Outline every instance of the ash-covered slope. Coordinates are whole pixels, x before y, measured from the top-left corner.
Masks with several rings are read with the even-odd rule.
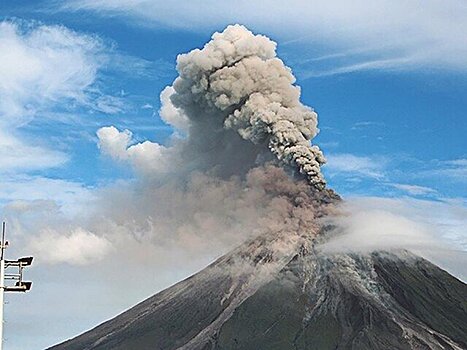
[[[377,252],[368,255],[344,254],[325,255],[316,251],[313,239],[276,235],[261,237],[243,245],[193,276],[159,293],[111,320],[82,335],[51,348],[55,350],[75,350],[203,349],[250,349],[254,350],[323,349],[464,349],[467,345],[467,285],[425,260],[405,251],[389,253]]]

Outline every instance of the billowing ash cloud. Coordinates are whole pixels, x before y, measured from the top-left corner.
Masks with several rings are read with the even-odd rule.
[[[149,141],[133,144],[130,130],[120,131],[114,127],[105,127],[98,130],[99,146],[102,152],[120,162],[130,162],[140,176],[138,181],[127,186],[117,186],[101,194],[98,205],[100,220],[91,220],[89,232],[110,232],[121,237],[128,236],[146,244],[180,248],[197,254],[208,251],[222,251],[253,236],[268,234],[294,241],[302,235],[316,235],[318,228],[317,219],[331,210],[324,203],[330,203],[337,198],[333,192],[325,188],[325,182],[319,167],[325,160],[319,148],[310,144],[317,131],[317,114],[300,102],[300,88],[294,85],[295,79],[291,72],[275,54],[276,44],[265,36],[253,34],[242,25],[229,26],[221,33],[215,33],[204,47],[179,56],[177,60],[177,69],[179,73],[173,84],[162,91],[160,116],[164,122],[173,126],[176,131],[171,143],[163,146]]]
[[[305,176],[310,184],[317,189],[324,189],[325,181],[320,171],[320,167],[325,161],[322,153],[317,146],[311,145],[311,140],[317,135],[317,115],[312,109],[300,103],[300,88],[294,85],[295,79],[291,71],[275,54],[276,44],[265,36],[255,35],[241,25],[228,26],[222,33],[215,33],[203,49],[196,49],[177,58],[177,68],[180,76],[175,80],[170,98],[174,107],[186,117],[189,124],[188,137],[183,152],[185,158],[210,166],[216,166],[220,175],[231,175],[266,160],[273,159]],[[170,119],[176,114],[173,110]]]

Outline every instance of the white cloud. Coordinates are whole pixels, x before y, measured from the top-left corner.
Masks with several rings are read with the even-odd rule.
[[[80,183],[61,179],[54,179],[45,177],[13,174],[1,176],[0,185],[0,204],[13,203],[19,201],[23,201],[28,202],[40,200],[53,200],[61,209],[64,213],[72,215],[81,212],[86,208],[89,208],[89,204],[95,195],[91,189],[86,187]],[[5,212],[5,206],[1,209]]]
[[[446,161],[446,165],[447,164],[452,166],[463,167],[467,168],[467,159],[456,159],[454,160]]]
[[[0,82],[0,115],[2,115],[2,123],[12,124],[16,126],[24,124],[39,111],[43,111],[64,100],[85,103],[87,98],[85,92],[95,81],[98,68],[103,62],[102,50],[104,48],[100,40],[95,37],[79,34],[61,26],[54,26],[38,25],[34,23],[5,21],[0,23],[0,74],[2,78]]]
[[[101,96],[96,99],[94,109],[101,112],[108,114],[115,114],[123,111],[125,107],[125,105],[122,99],[122,98],[106,95],[102,96]]]
[[[127,152],[127,148],[129,145],[132,137],[132,133],[128,130],[125,130],[121,132],[113,126],[108,127],[103,127],[98,130],[97,134],[99,141],[98,146],[102,153],[109,156],[114,159],[119,160],[126,160],[128,156]]]
[[[372,59],[368,60],[358,57],[349,59],[350,62],[346,62],[345,64],[332,63],[330,68],[321,68],[306,70],[301,74],[304,79],[315,77],[320,77],[344,74],[368,70],[389,70],[419,68],[412,58],[408,57],[388,59]],[[351,61],[357,59],[357,63],[352,63]]]
[[[421,195],[432,194],[437,193],[437,191],[429,187],[421,186],[417,185],[403,184],[392,184],[390,185],[398,189],[406,192],[412,195]]]
[[[385,123],[381,122],[369,121],[363,121],[359,122],[356,122],[351,128],[351,130],[357,130],[366,128],[371,127],[381,127],[385,126]]]
[[[63,8],[67,10],[93,10],[100,14],[117,15],[132,19],[132,23],[137,23],[148,26],[166,26],[194,30],[205,30],[220,29],[227,24],[241,23],[258,30],[278,35],[292,44],[313,45],[322,49],[319,57],[312,62],[312,70],[308,64],[304,76],[340,74],[359,70],[378,69],[416,69],[426,67],[467,71],[467,37],[461,34],[467,32],[467,8],[463,2],[452,0],[441,2],[434,0],[425,1],[421,7],[419,3],[399,0],[374,2],[370,0],[362,0],[350,2],[342,0],[330,2],[323,0],[312,1],[294,0],[285,3],[276,1],[250,1],[242,0],[234,2],[205,1],[197,0],[192,1],[110,0],[70,0]],[[323,62],[331,63],[323,66]]]
[[[68,159],[67,155],[59,151],[48,149],[48,148],[36,145],[31,145],[21,140],[21,137],[16,137],[11,133],[5,133],[0,131],[0,173],[10,173],[20,171],[25,171],[43,169],[55,167],[63,165]]]
[[[99,143],[98,145],[102,153],[109,156],[114,160],[130,162],[135,168],[143,173],[163,172],[168,166],[165,155],[169,150],[165,147],[153,142],[147,141],[130,145],[132,141],[132,134],[128,129],[121,132],[113,126],[99,128],[97,132]]]
[[[408,249],[433,261],[433,259],[443,267],[448,268],[463,279],[467,280],[467,234],[467,210],[466,203],[453,201],[432,201],[407,198],[355,197],[348,197],[343,207],[344,214],[331,220],[342,234],[333,238],[321,247],[326,251],[351,251],[366,252],[381,249]],[[449,256],[460,256],[460,261],[450,261]]]
[[[330,154],[326,156],[327,162],[324,168],[329,172],[330,176],[339,175],[345,175],[345,174],[362,177],[368,177],[378,179],[384,178],[384,168],[387,162],[384,158],[378,157],[358,156],[351,154],[347,154]]]
[[[460,249],[467,250],[467,237],[464,232],[467,232],[467,209],[465,201],[448,200],[442,201],[433,201],[410,198],[399,199],[395,198],[361,197],[348,198],[358,210],[366,208],[378,209],[387,211],[395,215],[400,215],[430,227],[430,231],[434,233],[437,237],[450,241]]]
[[[350,215],[340,217],[335,221],[344,228],[344,234],[333,239],[322,247],[325,250],[337,250],[360,251],[369,252],[380,249],[386,249],[403,248],[407,249],[433,246],[435,241],[430,234],[430,230],[424,225],[416,221],[399,214],[395,214],[383,209],[361,208],[357,209],[351,206]]]
[[[63,166],[69,158],[67,154],[59,150],[40,134],[35,134],[33,138],[28,136],[27,129],[32,121],[41,127],[44,120],[51,120],[66,124],[74,124],[80,118],[75,115],[80,107],[93,112],[111,114],[122,112],[127,107],[123,96],[115,96],[107,95],[100,90],[104,70],[129,73],[129,65],[133,70],[133,74],[146,74],[154,67],[154,63],[126,55],[117,51],[112,43],[107,43],[95,35],[79,33],[60,25],[46,25],[39,22],[19,20],[0,21],[0,173],[18,173],[26,174],[34,171]],[[135,158],[141,158],[140,149],[134,148]]]
[[[442,161],[438,160],[433,160],[429,163],[429,167],[425,170],[420,171],[418,175],[422,177],[437,178],[445,182],[464,183],[467,181],[467,159],[459,158],[460,159],[446,160]]]
[[[433,174],[451,178],[451,179],[462,182],[467,182],[467,159],[456,159],[448,161],[441,162],[440,167],[431,171]]]
[[[27,249],[31,251],[37,258],[39,262],[54,264],[61,263],[66,263],[74,265],[87,265],[102,260],[112,249],[111,243],[107,239],[97,236],[93,233],[80,228],[76,228],[70,233],[64,236],[63,232],[58,232],[51,230],[44,230],[41,234],[30,241]]]
[[[152,104],[146,103],[140,107],[142,108],[140,109],[146,109],[153,110],[154,108],[154,106]]]
[[[96,92],[87,91],[96,83],[98,69],[105,63],[105,47],[98,37],[77,33],[62,26],[49,26],[34,22],[16,20],[0,22],[0,128],[0,173],[21,173],[61,166],[68,160],[68,155],[61,151],[54,149],[45,139],[35,138],[33,142],[26,139],[25,128],[34,118],[39,125],[43,119],[54,119],[56,109],[68,109],[75,105],[92,106],[109,111],[112,105],[104,96],[96,96]]]

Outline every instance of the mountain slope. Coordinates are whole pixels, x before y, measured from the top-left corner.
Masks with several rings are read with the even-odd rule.
[[[404,251],[390,253],[378,252],[369,255],[347,254],[323,254],[315,251],[313,240],[278,235],[261,237],[243,245],[195,275],[157,294],[109,321],[82,335],[51,348],[57,350],[189,349],[216,350],[239,349],[264,350],[331,349],[462,349],[467,347],[467,285],[425,260]]]

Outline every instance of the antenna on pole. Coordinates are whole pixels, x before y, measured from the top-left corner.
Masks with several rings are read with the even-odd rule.
[[[4,258],[4,249],[6,248],[5,245],[5,234],[6,224],[4,220],[2,223],[2,231],[1,248],[1,260],[5,259]]]
[[[6,224],[3,220],[2,225],[2,235],[0,245],[0,321],[0,350],[3,350],[3,324],[4,302],[4,292],[26,292],[30,290],[33,282],[23,281],[23,268],[32,265],[33,257],[25,257],[14,260],[5,260],[5,250],[8,246],[8,241],[5,240],[6,230]],[[17,267],[17,272],[5,274],[5,270],[11,267]],[[17,282],[13,285],[5,285],[5,279],[15,281]]]

